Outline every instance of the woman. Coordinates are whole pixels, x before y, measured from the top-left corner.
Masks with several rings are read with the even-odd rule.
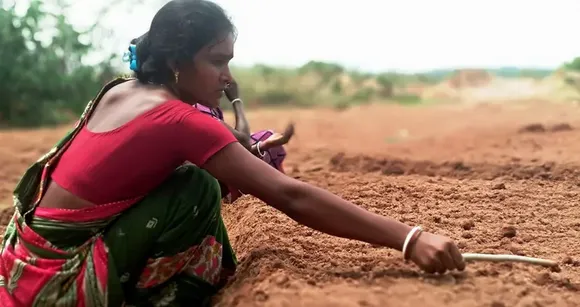
[[[243,102],[239,97],[238,83],[232,80],[226,87],[224,92],[229,101],[231,102],[235,117],[235,127],[232,127],[225,123],[223,113],[220,107],[212,108],[199,103],[193,105],[202,112],[207,114],[222,121],[227,128],[231,131],[239,142],[251,152],[276,169],[284,174],[283,162],[286,156],[286,152],[283,145],[287,144],[294,134],[294,124],[290,123],[286,128],[283,134],[276,133],[271,130],[262,130],[254,134],[250,134],[250,128],[243,109]],[[226,202],[232,203],[245,193],[234,187],[228,187],[220,182],[223,197]]]
[[[16,212],[7,228],[1,248],[0,267],[0,300],[4,306],[119,306],[123,304],[139,306],[204,306],[235,270],[237,261],[220,214],[220,192],[217,179],[248,192],[302,224],[328,234],[396,249],[427,272],[444,272],[465,267],[461,253],[451,240],[367,211],[324,190],[285,176],[247,151],[221,122],[190,106],[196,102],[216,107],[226,85],[232,80],[228,65],[233,56],[234,28],[221,7],[206,0],[173,0],[162,7],[153,19],[148,33],[137,44],[136,79],[119,78],[107,84],[89,104],[73,130],[26,171],[14,192]]]

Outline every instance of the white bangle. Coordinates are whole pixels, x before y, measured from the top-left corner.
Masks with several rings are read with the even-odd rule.
[[[256,144],[256,146],[257,152],[260,157],[264,157],[265,155],[265,153],[261,152],[260,147],[261,141],[258,141]]]
[[[231,102],[231,104],[235,104],[233,103],[238,102],[243,103],[243,101],[239,98],[235,98],[237,99],[233,99]]]
[[[422,231],[422,228],[419,226],[415,226],[408,234],[404,242],[402,252],[404,260],[407,260],[407,250],[409,247],[410,242],[414,235],[417,231]]]

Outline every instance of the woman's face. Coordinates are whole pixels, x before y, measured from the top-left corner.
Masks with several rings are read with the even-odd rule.
[[[233,58],[234,50],[234,41],[233,34],[229,34],[221,39],[202,48],[196,55],[192,63],[180,68],[177,85],[179,92],[185,94],[190,102],[195,103],[200,103],[209,107],[218,107],[220,99],[227,84],[232,81],[232,77],[229,67],[229,62]]]

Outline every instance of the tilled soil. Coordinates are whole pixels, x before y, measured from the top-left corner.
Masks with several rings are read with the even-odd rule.
[[[241,264],[235,277],[215,300],[215,306],[491,306],[580,306],[580,210],[578,206],[580,187],[580,148],[580,109],[570,105],[528,102],[502,105],[449,106],[405,108],[390,106],[370,106],[339,112],[330,110],[258,111],[249,114],[254,128],[282,128],[286,119],[294,119],[297,125],[297,136],[288,147],[289,157],[285,167],[288,175],[327,189],[365,208],[454,238],[463,252],[523,255],[560,261],[560,269],[556,270],[522,264],[470,263],[466,272],[441,275],[422,274],[413,264],[402,262],[400,252],[367,244],[329,236],[299,225],[281,213],[250,196],[244,196],[233,204],[223,206],[223,215]],[[26,167],[51,147],[69,127],[31,131],[9,131],[0,133],[0,199],[9,204],[11,190]],[[7,209],[0,222],[5,223],[12,209]]]

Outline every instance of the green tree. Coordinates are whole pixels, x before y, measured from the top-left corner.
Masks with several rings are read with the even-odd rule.
[[[580,71],[580,57],[575,57],[571,62],[565,63],[564,68],[575,71]]]
[[[39,0],[32,0],[24,14],[18,15],[13,7],[0,7],[0,79],[0,126],[35,126],[55,124],[70,120],[77,116],[102,85],[103,81],[101,75],[106,72],[110,75],[112,70],[110,63],[106,61],[96,66],[83,65],[83,60],[92,49],[91,44],[82,42],[82,37],[89,32],[78,32],[67,20],[62,11],[63,2],[51,3],[52,10],[47,9],[47,3]],[[49,28],[45,25],[53,25]]]

